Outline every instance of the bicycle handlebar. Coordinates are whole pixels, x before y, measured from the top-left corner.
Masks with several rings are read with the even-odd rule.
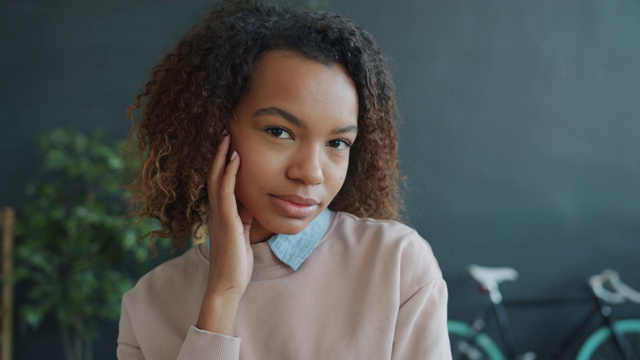
[[[589,280],[589,284],[594,294],[603,300],[613,304],[618,304],[622,303],[627,299],[635,303],[640,304],[640,292],[623,283],[620,279],[618,274],[615,270],[607,269],[600,274],[591,276]]]

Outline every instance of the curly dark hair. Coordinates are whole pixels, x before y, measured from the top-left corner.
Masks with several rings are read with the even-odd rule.
[[[208,205],[206,176],[217,146],[221,140],[234,107],[242,96],[252,75],[254,65],[261,54],[271,50],[291,50],[322,64],[342,64],[353,81],[358,95],[358,137],[351,149],[348,172],[343,186],[329,206],[331,210],[348,212],[358,216],[382,219],[399,219],[402,208],[396,129],[397,114],[395,90],[387,58],[369,33],[346,18],[333,14],[264,4],[253,1],[224,1],[212,9],[202,22],[186,34],[172,50],[152,70],[150,79],[129,109],[129,116],[133,122],[129,139],[136,135],[142,170],[130,185],[135,214],[159,219],[162,228],[151,233],[151,239],[155,236],[172,238],[174,250],[180,248],[207,219]],[[138,108],[143,111],[137,122],[133,114]]]

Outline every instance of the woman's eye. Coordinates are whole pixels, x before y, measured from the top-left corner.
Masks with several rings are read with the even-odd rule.
[[[290,133],[286,130],[282,128],[276,127],[272,127],[274,128],[268,128],[267,131],[269,134],[275,137],[284,139],[288,138],[292,138],[291,137]]]
[[[329,142],[329,146],[337,150],[344,150],[348,149],[351,145],[351,143],[345,140],[332,140],[330,141]]]

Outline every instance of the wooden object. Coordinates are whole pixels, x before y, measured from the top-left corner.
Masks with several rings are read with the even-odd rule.
[[[1,282],[0,280],[1,292],[0,329],[0,360],[8,360],[12,359],[13,324],[13,282],[12,278],[13,270],[13,246],[14,242],[13,233],[13,228],[15,216],[12,208],[3,208],[0,213],[1,217],[2,242],[1,263]]]

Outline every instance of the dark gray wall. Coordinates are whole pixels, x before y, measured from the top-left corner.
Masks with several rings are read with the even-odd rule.
[[[403,117],[400,140],[402,168],[409,180],[408,200],[410,222],[433,246],[450,288],[450,315],[456,318],[471,316],[483,302],[462,271],[467,263],[513,266],[520,270],[521,280],[504,286],[505,296],[514,297],[580,294],[584,278],[609,266],[618,270],[629,284],[640,289],[639,257],[640,253],[640,70],[640,3],[620,0],[571,2],[545,1],[336,1],[327,7],[357,20],[368,28],[392,56]],[[20,207],[24,185],[36,178],[35,135],[63,124],[86,130],[101,129],[110,137],[125,137],[129,124],[124,113],[152,66],[208,6],[205,2],[149,1],[137,3],[86,4],[15,1],[0,4],[0,64],[3,70],[0,104],[1,169],[0,204]],[[515,333],[523,348],[544,349],[544,344],[561,334],[580,310],[564,309],[546,312],[515,311],[513,317],[526,322]],[[17,336],[15,358],[62,358],[55,327],[50,325],[37,332]],[[114,358],[115,324],[106,324],[96,351],[98,359]]]

